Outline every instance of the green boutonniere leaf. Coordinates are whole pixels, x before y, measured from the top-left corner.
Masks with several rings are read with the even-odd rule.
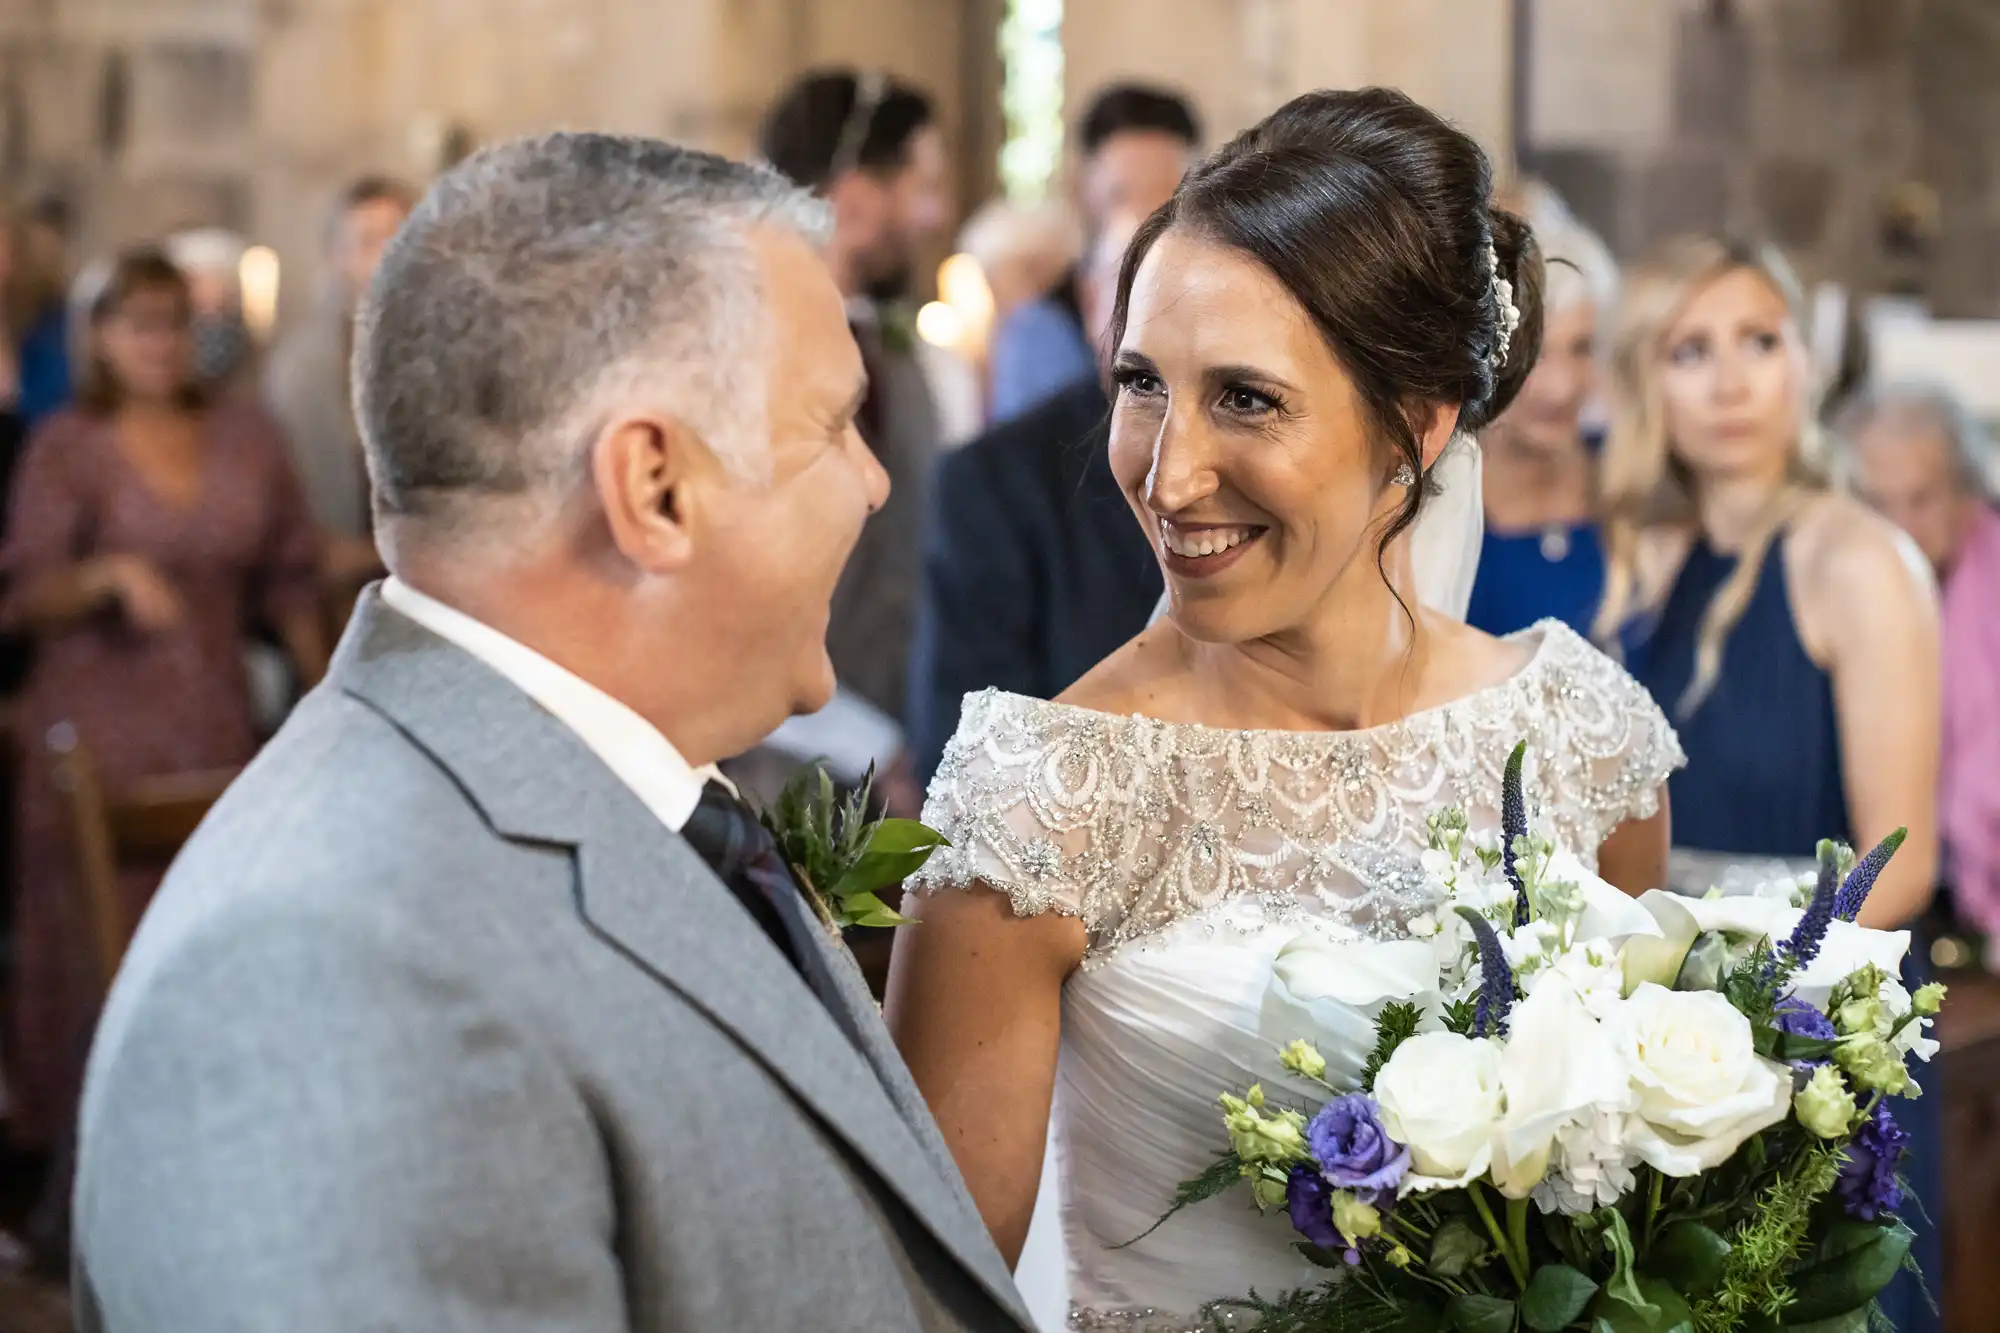
[[[828,924],[839,931],[852,927],[888,928],[912,923],[878,896],[919,870],[937,848],[948,845],[944,837],[914,819],[869,819],[867,812],[873,777],[872,769],[858,789],[842,797],[823,766],[814,763],[791,779],[773,806],[759,814],[804,892],[811,898]]]

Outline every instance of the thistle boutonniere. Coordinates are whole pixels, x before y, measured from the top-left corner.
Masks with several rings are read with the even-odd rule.
[[[942,835],[915,820],[867,817],[867,806],[874,775],[872,767],[858,789],[840,797],[824,767],[814,763],[791,778],[773,806],[758,813],[762,823],[772,835],[801,888],[830,929],[838,931],[854,926],[894,927],[913,923],[884,903],[878,894],[915,873],[938,847],[949,845]]]

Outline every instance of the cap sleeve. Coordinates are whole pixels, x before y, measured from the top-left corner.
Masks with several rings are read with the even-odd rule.
[[[949,840],[909,884],[923,893],[980,887],[1007,894],[1017,915],[1032,916],[1053,912],[1082,918],[1094,935],[1101,925],[1110,871],[1098,845],[1105,798],[1112,785],[1103,769],[1104,751],[1095,750],[1076,709],[1067,718],[1040,701],[988,689],[966,696],[959,726],[930,785],[923,820]]]
[[[1548,714],[1562,733],[1552,746],[1574,770],[1562,778],[1564,796],[1581,824],[1579,845],[1595,847],[1621,824],[1654,816],[1660,808],[1660,795],[1670,775],[1686,763],[1676,732],[1650,693],[1618,663],[1565,626],[1551,625],[1550,632],[1562,636],[1551,655],[1553,668],[1548,674]]]

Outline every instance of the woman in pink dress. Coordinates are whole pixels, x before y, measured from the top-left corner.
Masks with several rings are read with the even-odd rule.
[[[18,830],[9,1115],[15,1141],[31,1149],[58,1143],[70,1127],[100,985],[75,885],[71,832],[46,759],[45,737],[57,723],[71,723],[92,754],[109,793],[149,776],[241,766],[253,756],[257,742],[243,649],[254,626],[276,632],[308,682],[324,671],[326,652],[316,604],[318,540],[277,428],[253,405],[209,401],[194,383],[188,283],[162,254],[139,250],[123,257],[90,311],[90,354],[73,408],[48,419],[31,439],[15,481],[4,553],[0,624],[32,639],[34,659],[19,704]],[[125,867],[122,886],[135,921],[164,868]]]

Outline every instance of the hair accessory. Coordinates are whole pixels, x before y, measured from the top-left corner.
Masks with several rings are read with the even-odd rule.
[[[1512,283],[1500,275],[1497,251],[1489,239],[1486,251],[1490,288],[1490,296],[1496,311],[1497,335],[1494,348],[1488,359],[1489,368],[1497,373],[1505,366],[1514,334],[1520,325],[1521,313],[1514,301],[1514,291]]]
[[[828,169],[825,184],[829,186],[848,172],[856,169],[877,114],[889,90],[887,77],[881,70],[869,70],[856,76],[854,100],[844,121]]]

